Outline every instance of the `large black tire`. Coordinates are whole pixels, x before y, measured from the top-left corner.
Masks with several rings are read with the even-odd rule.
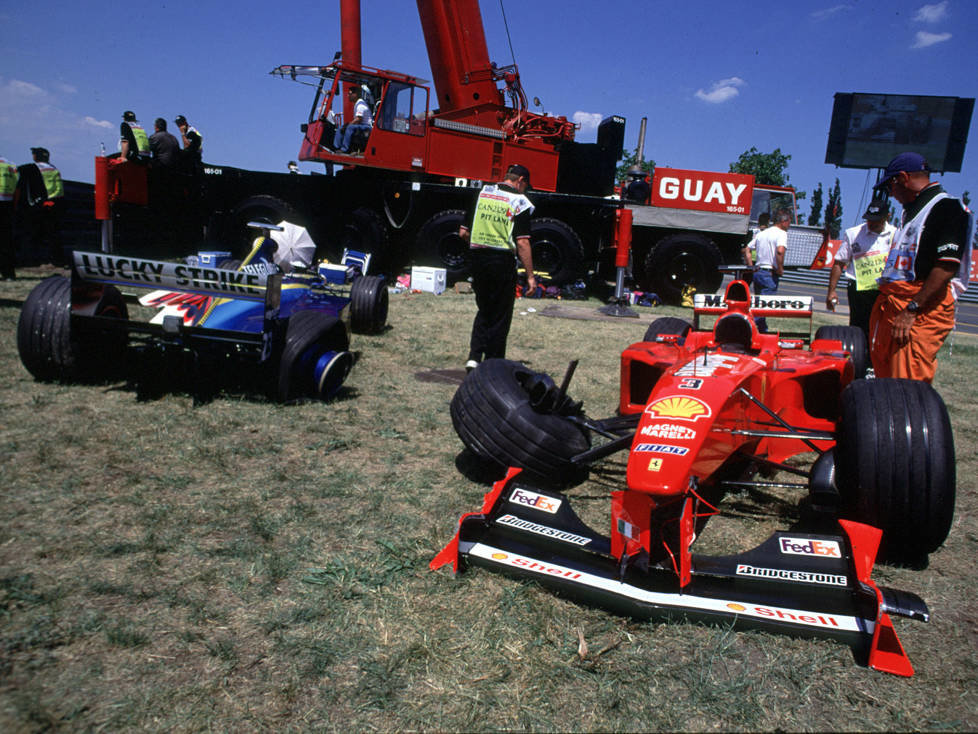
[[[351,329],[356,333],[375,334],[383,330],[387,322],[389,303],[389,294],[385,280],[378,276],[363,276],[354,280],[351,289]]]
[[[874,379],[853,381],[842,393],[842,416],[836,449],[837,481],[842,501],[841,516],[880,528],[883,532],[883,554],[890,559],[916,559],[937,549],[947,537],[954,514],[956,476],[953,436],[947,410],[938,393],[925,382],[897,379]]]
[[[681,338],[679,342],[681,344],[692,328],[691,324],[683,319],[674,317],[660,317],[651,322],[644,335],[643,341],[648,342],[655,341],[656,337],[664,335],[675,335]]]
[[[127,337],[125,331],[107,332],[73,333],[71,325],[71,304],[72,292],[70,280],[62,276],[51,276],[35,287],[26,298],[18,321],[17,336],[18,351],[25,368],[39,381],[73,382],[102,380],[121,375],[124,371]],[[112,285],[102,287],[100,297],[85,307],[86,314],[113,318],[128,319],[128,311],[122,294]]]
[[[445,269],[447,283],[452,284],[469,276],[470,270],[469,246],[459,235],[459,229],[466,221],[466,213],[462,210],[452,209],[439,212],[430,218],[420,229],[417,236],[414,259],[420,265]]]
[[[587,470],[571,462],[570,458],[590,448],[590,435],[563,415],[535,410],[530,402],[527,386],[538,374],[517,362],[501,359],[491,359],[482,363],[468,375],[453,397],[450,410],[455,430],[465,445],[480,458],[492,461],[502,467],[517,466],[532,474],[535,481],[552,486],[564,486],[578,482],[585,476]]]
[[[340,320],[317,311],[308,310],[294,313],[289,320],[284,347],[280,358],[275,397],[279,402],[286,403],[305,397],[329,398],[329,394],[322,393],[314,378],[316,359],[327,351],[344,352],[350,347],[345,327]]]
[[[586,277],[583,246],[580,238],[574,230],[561,220],[550,218],[531,219],[531,244],[533,267],[535,271],[549,274],[550,280],[554,285],[565,285]]]
[[[815,339],[823,339],[836,340],[841,342],[845,351],[850,353],[856,379],[864,378],[870,365],[869,351],[865,334],[859,327],[839,325],[826,325],[818,328],[815,334]]]
[[[383,267],[382,263],[387,260],[388,252],[389,230],[384,218],[376,211],[367,207],[359,207],[350,213],[341,230],[339,240],[341,250],[346,249],[372,254],[371,271],[375,271]]]
[[[242,258],[249,253],[254,239],[258,234],[257,230],[248,227],[247,223],[263,216],[275,224],[283,220],[299,224],[297,211],[286,201],[270,195],[256,195],[247,198],[238,203],[233,210],[224,237],[227,248]]]
[[[647,289],[653,290],[664,300],[671,303],[680,303],[685,287],[693,286],[697,293],[713,293],[722,285],[723,274],[718,270],[723,260],[720,251],[712,241],[700,234],[684,232],[668,236],[656,243],[646,256],[643,281]]]

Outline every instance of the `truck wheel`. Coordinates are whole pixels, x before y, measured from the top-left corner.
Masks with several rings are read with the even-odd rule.
[[[584,256],[581,239],[573,229],[561,220],[550,218],[531,219],[531,245],[534,270],[549,274],[551,282],[555,285],[565,285],[583,278],[586,274],[583,264]]]
[[[841,516],[877,527],[883,531],[882,552],[891,559],[915,560],[937,549],[946,538],[953,518],[956,486],[955,457],[952,431],[947,410],[938,393],[928,384],[917,381],[889,378],[852,381],[842,393],[842,415],[836,448],[837,484],[842,499]]]
[[[672,317],[660,317],[651,322],[644,336],[643,341],[648,342],[655,341],[656,337],[666,335],[675,335],[681,338],[679,342],[681,345],[692,327],[690,323],[680,318]]]
[[[285,220],[295,223],[298,218],[296,210],[289,204],[280,198],[269,195],[256,195],[247,198],[238,203],[232,212],[229,230],[225,235],[228,249],[237,252],[243,258],[249,253],[253,241],[257,235],[257,231],[247,227],[247,223],[261,217],[267,217],[273,224]]]
[[[17,336],[18,352],[25,367],[38,381],[58,381],[65,382],[102,380],[122,374],[124,366],[127,336],[124,331],[106,333],[100,331],[73,333],[71,326],[71,281],[63,276],[52,276],[42,282],[32,290],[25,301],[18,321]],[[128,319],[128,311],[121,293],[112,285],[102,287],[99,298],[91,303],[86,310],[91,315],[123,319]]]
[[[645,262],[644,280],[652,290],[667,302],[680,303],[684,288],[692,285],[698,293],[714,293],[721,285],[723,276],[719,269],[722,259],[719,249],[710,239],[698,234],[685,232],[668,236],[658,241],[647,255]]]
[[[530,404],[530,391],[544,376],[529,369],[519,362],[501,359],[490,359],[482,363],[468,375],[453,397],[450,410],[455,430],[467,448],[482,459],[491,461],[503,467],[517,466],[534,475],[534,479],[549,485],[564,486],[582,481],[587,469],[571,462],[572,457],[590,448],[590,438],[584,430],[564,416],[554,412],[539,411]]]
[[[359,207],[351,212],[340,233],[340,251],[346,249],[373,254],[372,264],[375,268],[380,266],[381,261],[386,259],[388,252],[388,227],[379,213],[367,207]]]
[[[276,397],[279,402],[288,403],[303,397],[314,397],[325,400],[331,397],[339,390],[353,363],[353,356],[347,351],[349,346],[346,330],[341,321],[314,310],[298,311],[289,319],[285,344],[279,363]]]
[[[858,327],[839,325],[826,325],[818,328],[815,334],[815,339],[821,339],[836,340],[841,342],[845,351],[850,353],[853,364],[855,378],[860,379],[865,377],[870,363],[869,352],[865,333]]]
[[[447,283],[451,284],[468,277],[470,268],[468,245],[458,234],[460,228],[465,222],[466,213],[462,210],[451,209],[439,212],[430,218],[419,230],[416,242],[415,259],[419,264],[445,269]]]
[[[384,278],[377,276],[362,276],[353,281],[351,288],[351,328],[356,333],[374,334],[383,330],[387,321],[389,301],[389,293]]]

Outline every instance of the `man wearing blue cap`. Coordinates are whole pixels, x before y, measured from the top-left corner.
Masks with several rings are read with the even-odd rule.
[[[930,168],[921,154],[906,151],[890,161],[877,188],[884,194],[892,195],[904,208],[902,225],[896,233],[880,279],[880,294],[874,307],[870,323],[871,356],[876,376],[906,378],[932,382],[937,368],[937,354],[955,323],[955,300],[967,285],[970,272],[971,244],[974,234],[974,216],[959,200],[949,196],[938,183],[930,181]]]

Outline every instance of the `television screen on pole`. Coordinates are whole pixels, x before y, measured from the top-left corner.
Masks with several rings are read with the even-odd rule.
[[[847,168],[884,168],[893,157],[904,151],[918,152],[928,160],[932,170],[940,172],[960,172],[975,100],[973,98],[865,93],[836,93],[835,97],[825,162]]]

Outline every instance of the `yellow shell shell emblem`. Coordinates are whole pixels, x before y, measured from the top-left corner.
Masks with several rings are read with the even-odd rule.
[[[683,420],[695,421],[703,417],[708,417],[712,414],[709,406],[699,399],[687,396],[670,396],[656,401],[646,407],[645,412],[655,416],[673,418]]]

